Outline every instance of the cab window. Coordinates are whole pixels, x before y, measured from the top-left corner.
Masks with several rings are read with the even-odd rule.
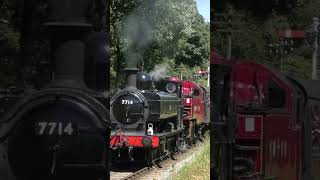
[[[286,95],[284,89],[281,88],[278,83],[271,79],[268,83],[268,106],[272,108],[284,108],[286,103]]]
[[[193,95],[195,96],[199,96],[200,94],[200,93],[199,89],[194,89]]]

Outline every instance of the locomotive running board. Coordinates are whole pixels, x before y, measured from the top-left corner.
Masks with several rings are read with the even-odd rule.
[[[180,133],[183,132],[183,129],[179,130],[177,130],[170,132],[163,133],[155,134],[155,136],[159,136],[161,138],[165,138],[169,136],[175,135]]]

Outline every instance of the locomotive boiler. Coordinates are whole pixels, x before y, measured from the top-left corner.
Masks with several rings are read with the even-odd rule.
[[[177,94],[171,93],[167,93],[160,91],[153,91],[152,86],[150,87],[152,81],[150,76],[148,74],[139,72],[141,73],[137,73],[138,81],[141,84],[149,84],[149,86],[141,85],[137,87],[134,83],[129,84],[127,89],[123,91],[116,94],[111,102],[112,104],[112,111],[114,116],[121,124],[128,125],[134,124],[143,120],[150,123],[159,121],[179,116],[177,115],[178,110],[180,103],[180,99]],[[129,105],[135,104],[133,107],[129,106]],[[155,131],[164,131],[160,129]],[[123,106],[127,104],[128,106]]]
[[[43,89],[24,95],[10,107],[6,107],[6,111],[1,118],[0,127],[0,178],[8,180],[39,180],[45,179],[60,180],[69,179],[96,180],[109,178],[109,170],[108,163],[109,150],[110,120],[108,105],[109,98],[107,94],[108,88],[105,83],[97,79],[97,74],[107,74],[109,54],[106,50],[109,44],[106,33],[95,33],[91,31],[91,26],[85,18],[88,8],[93,2],[89,0],[71,0],[61,1],[53,0],[49,2],[49,21],[44,24],[52,45],[52,58],[54,66],[54,75],[50,83]],[[104,67],[102,72],[93,68],[98,65]],[[97,80],[93,83],[87,80]],[[90,69],[84,64],[89,64]]]
[[[111,126],[112,126],[111,140],[110,144],[113,151],[113,159],[116,161],[128,160],[135,161],[144,161],[150,164],[153,161],[159,160],[164,156],[175,153],[177,149],[181,147],[183,139],[182,108],[181,103],[182,103],[180,91],[181,85],[177,83],[171,83],[167,84],[167,92],[157,90],[153,88],[153,79],[147,74],[139,71],[135,68],[127,69],[128,76],[127,87],[114,95],[111,100],[111,106],[110,111],[112,118]]]

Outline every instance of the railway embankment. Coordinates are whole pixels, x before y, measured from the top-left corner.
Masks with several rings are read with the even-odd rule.
[[[207,139],[203,142],[201,142],[196,145],[188,150],[188,151],[177,156],[177,160],[172,162],[172,160],[165,162],[165,165],[163,165],[163,168],[156,168],[148,175],[144,178],[142,176],[141,180],[175,180],[179,179],[183,180],[194,179],[198,179],[194,175],[198,175],[203,172],[207,174],[209,180],[210,168],[210,146],[209,139]],[[208,163],[206,170],[198,168],[206,168],[205,163]],[[206,156],[208,158],[204,161],[203,161]]]
[[[179,180],[187,180],[191,179],[202,180],[209,180],[210,178],[210,140],[209,138],[205,140],[201,146],[201,148],[197,153],[195,157],[191,160],[192,161],[181,168],[177,175],[174,179]]]

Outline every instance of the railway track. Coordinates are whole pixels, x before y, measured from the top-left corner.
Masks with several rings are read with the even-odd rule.
[[[150,171],[150,169],[146,167],[142,168],[136,171],[130,171],[132,170],[122,172],[116,171],[111,171],[111,180],[128,180],[137,179],[141,176],[149,171]]]
[[[198,154],[201,150],[203,146],[202,147],[202,143],[198,143],[192,147],[186,152],[182,153],[178,153],[174,156],[175,160],[171,159],[170,157],[166,159],[165,159],[160,163],[160,167],[156,165],[150,168],[144,167],[138,168],[135,166],[130,166],[124,169],[115,169],[111,170],[111,174],[110,179],[113,180],[131,180],[135,179],[144,180],[159,180],[172,179],[183,166],[191,162]]]

